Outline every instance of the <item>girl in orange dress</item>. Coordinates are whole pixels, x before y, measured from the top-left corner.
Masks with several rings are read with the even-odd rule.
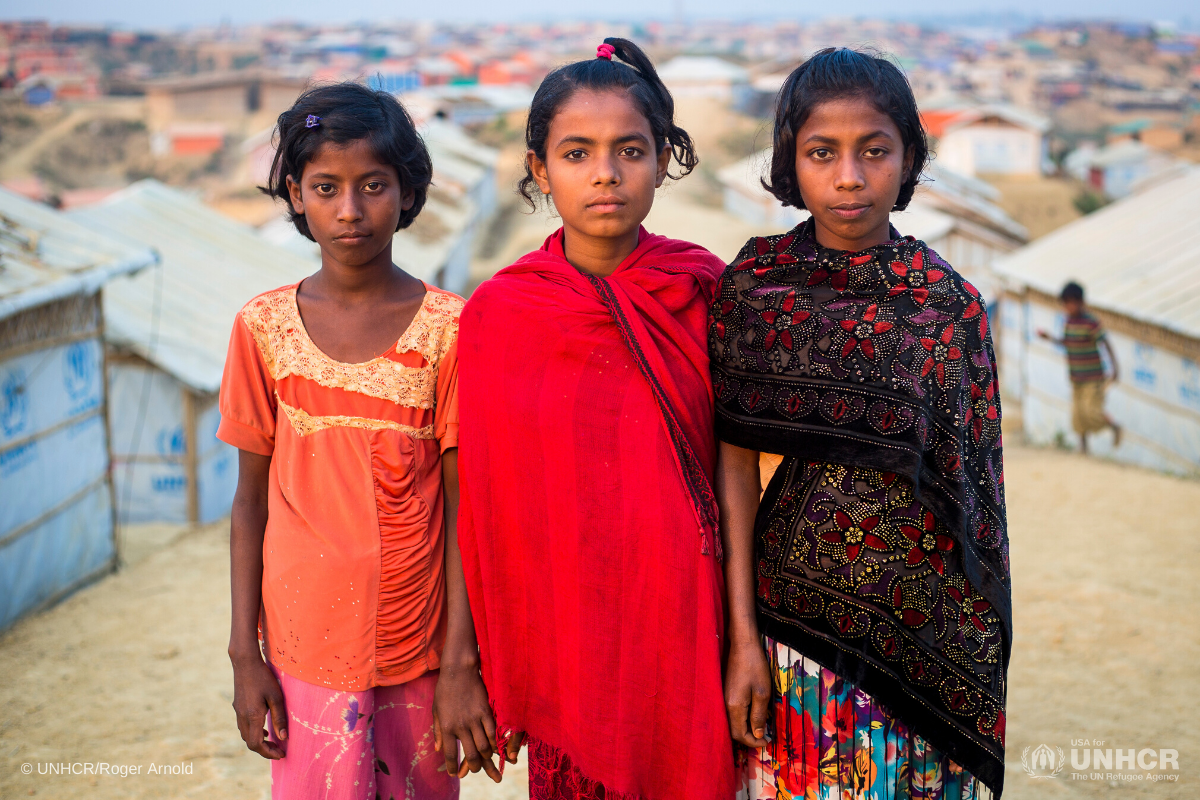
[[[457,505],[457,328],[462,299],[421,282],[392,264],[393,233],[410,224],[422,208],[432,172],[429,156],[406,112],[393,97],[351,83],[309,90],[278,118],[279,145],[267,191],[287,203],[298,231],[321,245],[322,268],[304,281],[257,296],[242,309],[234,324],[221,392],[219,438],[241,450],[231,533],[232,622],[230,644],[238,725],[247,747],[272,761],[273,798],[458,797],[458,778],[444,770],[434,747],[433,695],[445,633],[444,547],[453,534]]]

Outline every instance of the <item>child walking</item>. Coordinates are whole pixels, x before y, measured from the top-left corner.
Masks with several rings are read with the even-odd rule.
[[[393,234],[411,224],[423,207],[432,172],[429,156],[404,108],[387,94],[348,83],[308,90],[278,120],[279,145],[266,191],[286,202],[298,231],[321,246],[321,269],[303,281],[265,293],[247,303],[235,320],[221,389],[219,438],[240,449],[238,486],[232,513],[231,550],[232,620],[229,654],[234,668],[234,706],[241,735],[249,748],[272,761],[272,796],[277,799],[338,798],[457,798],[458,782],[434,750],[433,699],[445,630],[443,546],[456,517],[457,327],[463,300],[406,274],[392,262]]]
[[[715,456],[706,336],[707,309],[723,264],[701,247],[651,234],[641,226],[674,159],[682,177],[698,163],[689,135],[674,123],[674,102],[646,56],[628,40],[609,38],[591,60],[566,65],[549,74],[535,94],[527,127],[527,171],[521,193],[549,197],[563,224],[544,244],[478,287],[464,310],[461,330],[462,504],[458,541],[466,580],[449,589],[449,630],[436,702],[449,769],[458,741],[473,769],[483,767],[497,747],[488,698],[501,732],[515,731],[502,755],[514,760],[521,732],[528,736],[530,798],[728,799],[734,792],[732,748],[722,700],[723,586],[712,484]]]
[[[1072,426],[1080,438],[1081,453],[1088,454],[1087,435],[1109,428],[1114,432],[1114,446],[1120,445],[1122,430],[1104,410],[1105,393],[1110,381],[1114,383],[1118,380],[1118,367],[1115,354],[1101,323],[1086,309],[1083,286],[1070,281],[1063,288],[1059,297],[1066,314],[1062,338],[1056,338],[1044,330],[1038,330],[1039,337],[1053,342],[1065,348],[1072,390]],[[1112,372],[1111,376],[1106,376],[1100,352],[1101,345],[1105,349]]]
[[[927,159],[926,141],[913,95],[904,75],[888,61],[844,48],[820,51],[792,73],[781,88],[768,189],[784,203],[812,214],[791,232],[751,239],[722,276],[709,337],[720,444],[717,492],[727,540],[731,646],[725,680],[733,738],[748,747],[740,798],[840,797],[961,799],[1001,792],[1004,770],[1006,671],[1011,643],[1011,603],[996,369],[983,298],[935,252],[892,228],[888,215],[908,205]],[[785,456],[760,501],[760,452]]]

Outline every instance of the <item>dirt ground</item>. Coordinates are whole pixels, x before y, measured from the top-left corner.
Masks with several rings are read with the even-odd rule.
[[[1010,671],[1007,799],[1200,796],[1200,731],[1192,718],[1200,703],[1200,629],[1190,616],[1200,605],[1200,534],[1191,514],[1200,504],[1200,484],[1055,451],[1011,447],[1007,454],[1007,481],[1015,594],[1016,641]],[[231,712],[231,670],[224,654],[228,615],[227,528],[220,524],[188,532],[162,528],[137,531],[125,544],[127,567],[48,611],[22,621],[0,641],[0,797],[91,798],[267,798],[270,768],[241,744]],[[1169,748],[1179,750],[1179,783],[1122,782],[1069,780],[1070,766],[1056,778],[1032,779],[1022,770],[1021,752],[1044,743],[1068,752],[1075,739],[1103,740],[1105,748]],[[38,775],[37,764],[99,762],[142,766],[141,776]],[[476,775],[464,784],[463,800],[524,797],[525,773],[519,766],[499,788]],[[147,775],[150,764],[191,765],[190,775]]]
[[[1016,177],[988,175],[985,180],[1000,191],[1001,195],[997,204],[1016,221],[1027,228],[1031,240],[1036,239],[1079,218],[1082,214],[1074,205],[1074,199],[1084,188],[1072,180],[1053,177]]]

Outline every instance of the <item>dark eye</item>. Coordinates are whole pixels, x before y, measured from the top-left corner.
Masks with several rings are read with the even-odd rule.
[[[563,156],[569,160],[580,160],[586,156],[585,152],[577,149],[568,152]]]
[[[865,153],[866,156],[872,158],[877,158],[885,156],[887,154],[887,150],[882,147],[870,147]]]
[[[642,155],[642,151],[638,148],[633,146],[624,148],[620,152],[621,156],[632,158]]]
[[[376,192],[381,191],[383,187],[383,183],[380,181],[371,181],[364,187],[367,191],[372,192]]]
[[[812,151],[812,156],[818,160],[827,160],[833,157],[832,151],[826,148],[818,148]]]
[[[330,195],[335,191],[335,187],[331,184],[325,183],[315,184],[313,188],[318,195]]]

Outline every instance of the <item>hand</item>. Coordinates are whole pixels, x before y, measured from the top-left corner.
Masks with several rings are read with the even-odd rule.
[[[266,716],[269,711],[276,738],[281,742],[287,741],[287,716],[284,698],[279,682],[261,656],[255,655],[234,663],[234,696],[233,707],[236,713],[239,731],[248,749],[268,759],[277,760],[285,757],[285,752],[279,745],[267,739],[267,732],[264,728]]]
[[[448,773],[462,779],[468,772],[475,773],[482,769],[495,783],[501,782],[501,775],[492,757],[498,750],[496,743],[496,727],[488,702],[487,692],[477,668],[470,666],[451,668],[442,666],[435,692],[434,707],[434,723],[435,749],[443,752]],[[458,764],[458,749],[460,743],[463,750],[463,762]],[[515,750],[510,760],[515,761]],[[508,749],[512,750],[511,740]]]
[[[732,740],[752,748],[766,747],[765,729],[770,709],[772,694],[772,684],[769,666],[761,644],[755,640],[744,644],[733,644],[728,657],[725,682],[725,698]]]
[[[506,744],[504,756],[507,762],[516,765],[520,749],[524,741],[526,734],[522,731],[512,731],[512,732]]]

